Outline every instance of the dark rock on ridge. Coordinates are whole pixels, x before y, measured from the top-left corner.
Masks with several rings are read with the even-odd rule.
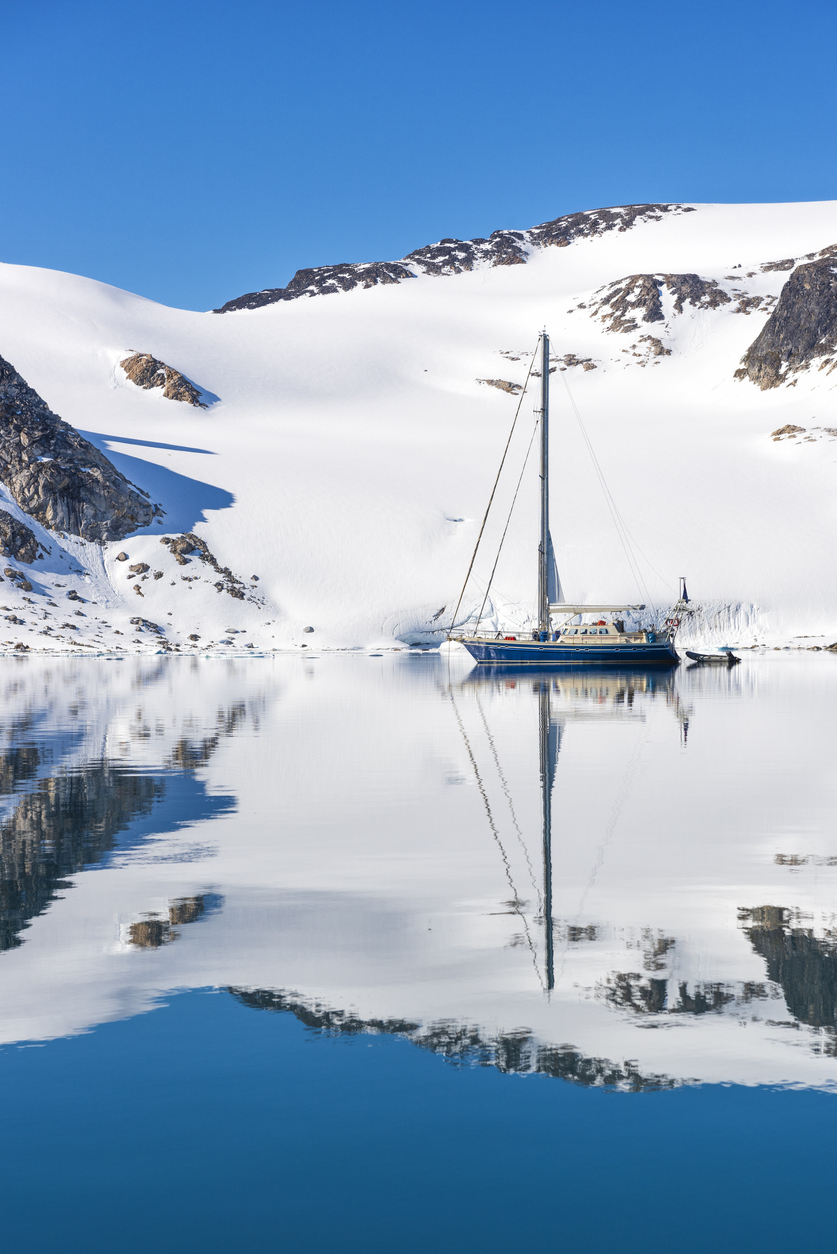
[[[639,324],[665,321],[662,303],[662,293],[665,288],[674,298],[674,312],[683,314],[686,301],[695,308],[713,309],[731,302],[731,298],[713,279],[704,279],[696,274],[636,274],[617,281],[600,290],[598,303],[592,306],[591,314],[598,314],[610,331],[627,333],[639,329]]]
[[[288,286],[249,293],[228,302],[212,312],[223,313],[256,308],[277,302],[383,284],[397,283],[420,274],[439,276],[471,271],[477,265],[500,266],[524,264],[533,249],[567,246],[578,239],[598,237],[612,230],[625,231],[642,221],[660,221],[663,215],[693,212],[693,207],[677,204],[646,204],[592,210],[567,215],[524,231],[498,230],[487,239],[480,237],[466,241],[448,238],[416,250],[397,262],[347,263],[298,270]]]
[[[188,555],[195,554],[223,577],[215,583],[216,590],[225,592],[237,599],[245,599],[244,581],[235,576],[228,567],[221,567],[203,540],[194,533],[185,533],[176,537],[166,536],[160,537],[160,542],[168,547],[178,563],[182,565],[188,564],[191,559]]]
[[[5,510],[0,509],[0,555],[30,564],[41,556],[39,550],[46,551],[36,538],[32,530]]]
[[[123,360],[120,364],[129,379],[138,386],[145,389],[162,388],[164,397],[206,409],[209,406],[200,400],[200,391],[179,372],[159,361],[149,354],[137,353]]]
[[[758,336],[743,357],[741,367],[734,373],[737,379],[747,378],[764,391],[788,381],[789,376],[805,369],[816,359],[823,359],[819,367],[834,366],[833,355],[837,349],[837,256],[828,251],[825,256],[797,267],[793,270],[783,288],[775,308]]]
[[[0,477],[21,509],[44,526],[99,542],[121,539],[129,533],[146,526],[165,511],[147,499],[147,494],[130,483],[99,450],[48,408],[44,401],[7,362],[0,356]]]

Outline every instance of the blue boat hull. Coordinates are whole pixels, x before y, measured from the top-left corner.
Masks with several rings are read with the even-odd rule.
[[[673,646],[666,642],[630,643],[590,647],[565,645],[558,641],[484,641],[461,639],[461,642],[477,663],[494,665],[579,666],[589,667],[637,665],[676,665],[680,660]]]

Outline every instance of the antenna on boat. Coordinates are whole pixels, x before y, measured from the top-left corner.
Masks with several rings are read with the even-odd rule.
[[[550,624],[549,609],[549,565],[550,553],[549,530],[549,502],[548,479],[549,474],[548,417],[549,395],[549,338],[545,328],[541,334],[541,396],[540,417],[541,429],[540,452],[540,484],[541,490],[540,513],[540,537],[538,553],[538,625],[540,633],[548,633]]]

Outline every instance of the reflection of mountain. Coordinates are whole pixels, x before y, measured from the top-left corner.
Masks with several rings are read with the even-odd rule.
[[[281,991],[229,987],[228,991],[244,1005],[254,1009],[291,1013],[307,1027],[335,1035],[381,1034],[399,1036],[458,1065],[492,1066],[507,1074],[540,1074],[586,1086],[609,1087],[631,1092],[656,1091],[675,1087],[675,1080],[663,1075],[643,1075],[631,1060],[618,1064],[603,1058],[588,1057],[569,1045],[545,1046],[536,1042],[528,1030],[522,1029],[493,1036],[484,1035],[478,1027],[447,1021],[433,1023],[425,1027],[403,1020],[362,1019],[351,1013],[327,1008]]]
[[[67,878],[86,868],[102,863],[111,852],[139,846],[148,838],[228,811],[235,804],[230,796],[206,796],[205,786],[188,771],[146,774],[106,761],[38,781],[34,791],[23,796],[9,819],[0,828],[0,953],[21,944],[19,933],[33,917],[42,914],[59,889],[68,887]],[[1,769],[18,784],[33,774],[37,766],[37,746],[25,746],[22,750],[6,753]]]
[[[34,744],[23,744],[7,750],[0,755],[0,795],[7,795],[14,792],[20,784],[32,779],[36,774],[41,761],[41,755],[38,746]]]
[[[768,977],[782,988],[788,1009],[796,1019],[812,1027],[837,1027],[837,946],[834,939],[816,937],[812,930],[791,926],[791,911],[776,906],[761,906],[741,913],[753,923],[745,931],[755,951],[765,959]]]
[[[637,973],[619,972],[609,975],[600,988],[603,1000],[611,1005],[640,1014],[655,1014],[662,1013],[698,1016],[723,1010],[726,1005],[747,1006],[755,1000],[766,999],[768,995],[765,985],[753,982],[744,982],[735,984],[713,983],[695,983],[690,990],[688,982],[656,978],[647,978]]]
[[[97,862],[116,845],[115,837],[137,816],[147,814],[165,792],[164,777],[144,776],[110,763],[100,763],[75,772],[39,781],[36,791],[22,797],[11,818],[0,828],[0,951],[21,944],[18,934],[31,918],[43,912],[68,877]]]
[[[181,734],[169,748],[164,767],[150,772],[103,759],[55,770],[52,744],[24,743],[0,752],[0,796],[7,796],[30,786],[0,828],[0,952],[21,945],[20,933],[31,919],[43,913],[59,889],[69,887],[66,879],[87,868],[102,864],[114,851],[126,852],[143,844],[146,840],[231,810],[235,799],[219,794],[209,795],[195,771],[207,764],[223,739],[232,735],[248,713],[244,702],[237,700],[217,709],[209,734],[195,737]],[[157,943],[172,939],[171,926],[191,922],[209,907],[209,897],[182,900],[173,906],[174,914],[165,921],[166,934]],[[151,919],[138,925],[138,944],[153,947],[160,921]],[[146,742],[151,733],[140,708],[130,736]],[[164,673],[159,667],[157,672],[138,675],[134,684],[144,692]],[[10,725],[6,730],[9,737],[32,733],[31,718],[26,726]],[[52,768],[52,776],[38,779],[39,773]],[[78,715],[76,705],[69,712]]]

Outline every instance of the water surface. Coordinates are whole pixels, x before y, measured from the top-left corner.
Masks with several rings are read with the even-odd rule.
[[[837,867],[834,703],[837,664],[831,656],[749,658],[734,670],[550,674],[484,672],[432,653],[270,659],[7,660],[0,676],[0,1107],[7,1132],[1,1156],[6,1237],[22,1250],[257,1250],[501,1249],[532,1239],[579,1251],[783,1250],[831,1231],[826,1188],[834,1169],[834,1086],[837,1079]]]

